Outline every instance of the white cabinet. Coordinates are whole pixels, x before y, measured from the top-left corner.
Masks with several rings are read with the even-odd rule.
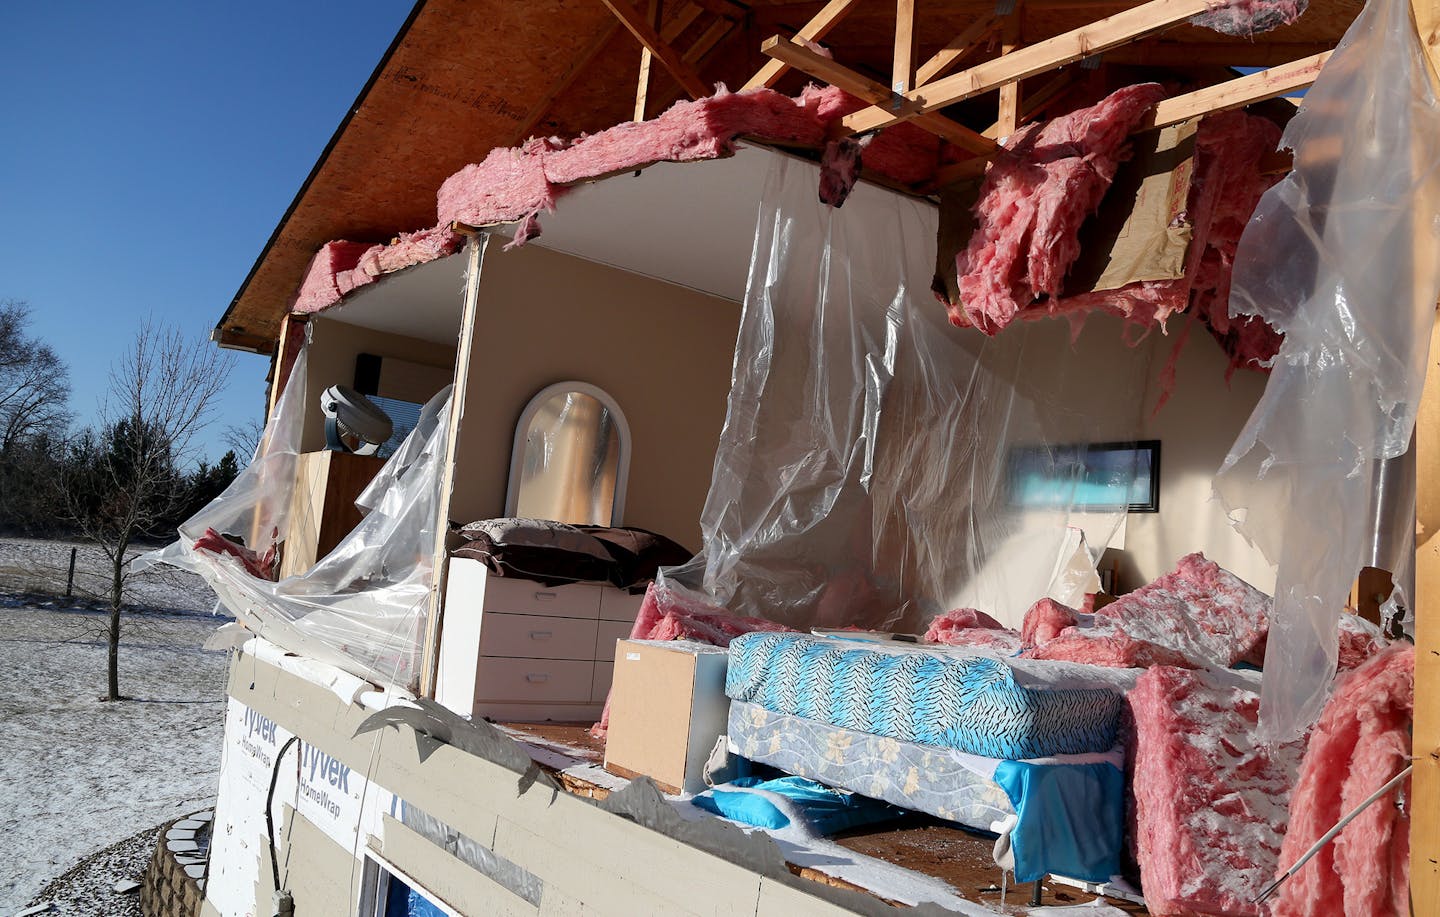
[[[599,717],[610,686],[616,640],[628,637],[643,598],[609,586],[582,584],[548,587],[529,580],[493,576],[482,562],[467,558],[450,559],[441,634],[436,699],[441,704],[463,715],[515,721],[593,721]]]

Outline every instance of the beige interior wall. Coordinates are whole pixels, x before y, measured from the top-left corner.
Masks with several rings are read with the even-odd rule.
[[[1211,498],[1212,478],[1262,395],[1268,376],[1252,370],[1238,369],[1227,386],[1224,378],[1228,358],[1205,328],[1194,327],[1178,362],[1175,388],[1170,400],[1158,414],[1148,413],[1142,436],[1162,441],[1160,513],[1129,515],[1125,543],[1128,563],[1122,569],[1122,584],[1132,589],[1172,569],[1176,561],[1187,553],[1203,549],[1205,555],[1268,594],[1274,591],[1274,568],[1231,527],[1220,504]],[[1169,352],[1170,340],[1163,342],[1156,361],[1157,374]],[[1158,379],[1152,383],[1151,404],[1159,390]]]
[[[708,489],[716,444],[723,424],[740,306],[718,298],[534,246],[506,252],[494,244],[487,249],[480,282],[473,355],[455,455],[456,473],[449,518],[460,523],[503,515],[515,426],[528,400],[546,385],[571,379],[594,384],[611,395],[621,407],[630,426],[632,449],[622,523],[658,531],[692,549],[699,549],[699,518]]]
[[[311,331],[305,399],[305,418],[302,451],[317,451],[325,447],[324,423],[319,404],[321,392],[333,384],[353,385],[357,354],[369,353],[447,370],[447,374],[433,375],[419,391],[407,386],[404,391],[389,392],[379,391],[380,395],[415,400],[415,395],[424,394],[426,399],[446,383],[455,363],[455,347],[386,332],[381,332],[318,316],[310,321]]]

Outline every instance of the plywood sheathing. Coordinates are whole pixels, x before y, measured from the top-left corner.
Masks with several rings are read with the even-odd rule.
[[[434,194],[445,178],[499,146],[513,146],[531,134],[568,136],[601,130],[632,117],[641,47],[599,0],[538,0],[520,5],[499,0],[422,0],[410,23],[322,157],[220,323],[221,341],[264,349],[274,343],[280,321],[315,250],[331,239],[381,243],[399,232],[434,226]],[[1300,21],[1249,41],[1180,24],[1141,44],[1113,50],[1114,63],[1133,61],[1195,73],[1194,66],[1273,64],[1302,57],[1336,41],[1361,7],[1359,0],[1315,0]],[[723,3],[718,0],[675,0],[662,4],[662,33],[683,14],[692,17],[672,43],[684,55],[706,36],[721,36],[693,65],[706,85],[742,86],[764,63],[759,44],[773,34],[791,35],[805,24],[825,3]],[[894,58],[894,3],[859,3],[825,38],[838,63],[888,85]],[[915,61],[925,61],[977,18],[994,16],[994,1],[930,2],[917,6]],[[1072,0],[1029,0],[1021,5],[1020,41],[1031,44],[1137,3],[1077,3]],[[981,131],[994,122],[994,99],[948,108],[945,114]],[[677,82],[657,67],[650,87],[656,113],[682,95]],[[966,67],[999,54],[999,40],[983,42],[963,60]],[[775,88],[795,95],[810,78],[792,71]],[[1211,55],[1193,53],[1193,48],[1215,48]]]

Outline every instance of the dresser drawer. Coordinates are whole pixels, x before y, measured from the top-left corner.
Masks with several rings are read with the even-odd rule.
[[[596,619],[599,615],[601,587],[589,584],[576,584],[552,587],[544,586],[534,581],[516,578],[488,576],[485,582],[483,608],[486,612]]]
[[[485,613],[479,647],[480,655],[484,657],[512,657],[566,660],[594,660],[598,621],[531,615]]]
[[[558,702],[589,703],[593,688],[594,661],[524,659],[481,657],[478,664],[475,698],[477,702]]]
[[[596,661],[591,698],[592,702],[603,703],[607,700],[613,679],[614,662]]]
[[[633,623],[626,623],[615,621],[602,621],[598,622],[597,639],[594,649],[592,658],[600,662],[613,662],[615,657],[617,640],[629,639]]]
[[[620,589],[606,588],[601,590],[599,617],[607,621],[621,621],[633,624],[637,617],[645,594],[633,595]],[[629,637],[628,630],[625,636]]]

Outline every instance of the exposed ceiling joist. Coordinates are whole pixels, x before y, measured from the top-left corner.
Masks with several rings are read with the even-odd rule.
[[[1022,48],[907,92],[902,97],[908,105],[870,107],[847,116],[841,121],[847,133],[865,132],[917,117],[998,88],[1002,85],[1042,73],[1120,45],[1140,39],[1210,9],[1212,0],[1150,0],[1142,5]]]
[[[681,56],[656,31],[647,21],[644,14],[623,0],[601,0],[621,22],[661,63],[681,85],[692,98],[699,99],[709,94],[708,88],[691,67],[685,64]]]
[[[812,76],[869,102],[883,104],[894,98],[904,98],[891,92],[888,87],[853,71],[801,45],[780,36],[775,36],[763,43],[761,49],[764,53]],[[981,154],[992,153],[997,149],[996,144],[978,133],[950,119],[937,114],[925,114],[914,119],[917,125],[968,151]]]
[[[1230,110],[1285,94],[1311,85],[1332,53],[1327,51],[1315,55],[1160,101],[1141,122],[1137,131],[1173,125],[1197,116]]]
[[[643,47],[641,54],[633,118],[636,122],[645,120],[647,103],[649,94],[650,76],[653,55],[649,47]],[[661,12],[660,0],[648,0],[646,19],[651,26],[658,29]]]
[[[831,0],[796,32],[795,39],[799,41],[819,41],[827,35],[856,4],[859,0]],[[764,65],[743,85],[742,90],[773,87],[790,68],[782,61],[773,58]]]
[[[916,86],[921,87],[944,75],[965,56],[977,47],[993,32],[998,28],[1002,21],[1001,17],[992,15],[978,18],[918,68],[916,74]]]

